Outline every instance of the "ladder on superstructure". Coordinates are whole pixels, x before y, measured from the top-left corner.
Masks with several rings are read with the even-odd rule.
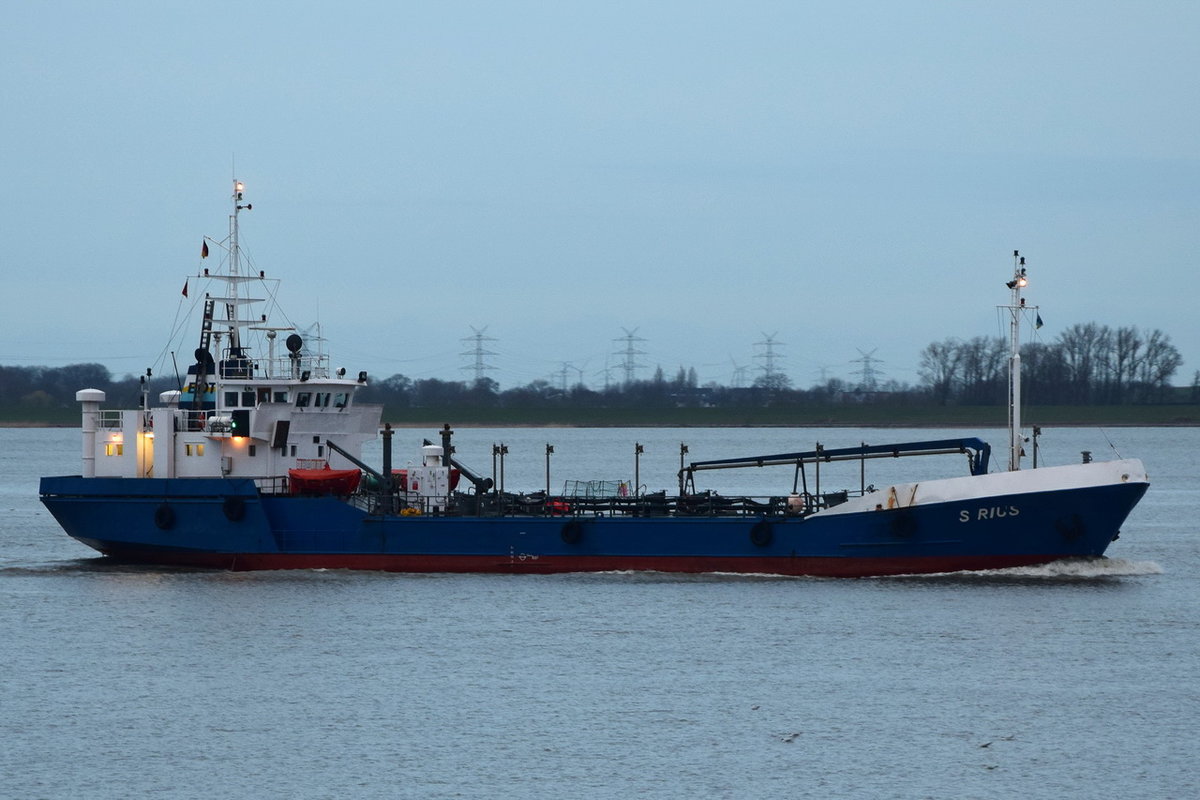
[[[195,380],[192,404],[193,409],[200,410],[203,406],[204,396],[207,390],[208,366],[211,359],[211,354],[209,348],[211,344],[213,317],[215,305],[214,299],[206,296],[201,326],[200,346],[197,352],[196,380]]]
[[[215,304],[215,299],[206,296],[201,327],[200,349],[208,352],[211,342],[212,329]]]

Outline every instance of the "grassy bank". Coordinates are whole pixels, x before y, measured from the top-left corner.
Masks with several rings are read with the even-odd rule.
[[[78,427],[80,423],[80,412],[79,407],[74,408],[46,409],[0,408],[0,427]]]
[[[395,425],[440,425],[446,422],[456,425],[505,426],[653,427],[786,426],[920,427],[1003,427],[1007,424],[1006,409],[996,406],[919,407],[830,406],[819,407],[732,409],[724,408],[620,409],[387,409],[384,417]],[[1148,426],[1171,425],[1200,425],[1200,405],[1173,405],[1169,406],[1061,406],[1031,407],[1022,412],[1026,425],[1066,426],[1071,425]]]
[[[1006,411],[1000,406],[904,407],[838,405],[783,408],[543,409],[427,408],[387,408],[383,418],[397,426],[422,426],[438,427],[447,422],[455,426],[696,427],[806,426],[901,427],[1005,427]],[[1200,405],[1160,405],[1152,406],[1033,406],[1022,411],[1025,425],[1066,426],[1131,426],[1200,425]],[[79,410],[73,409],[0,409],[0,426],[79,426]]]

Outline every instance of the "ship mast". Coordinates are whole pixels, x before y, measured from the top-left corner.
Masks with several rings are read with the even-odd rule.
[[[232,278],[229,282],[229,296],[227,300],[227,318],[229,322],[229,345],[231,354],[240,354],[240,334],[238,318],[239,283],[240,271],[240,249],[238,237],[238,217],[241,210],[252,210],[252,205],[247,203],[243,206],[244,184],[235,178],[233,184],[233,212],[230,216],[230,252],[229,273]]]
[[[1021,432],[1021,365],[1019,349],[1020,319],[1022,311],[1026,308],[1025,301],[1021,296],[1021,291],[1028,284],[1024,257],[1020,256],[1018,251],[1014,250],[1014,274],[1012,279],[1006,284],[1011,291],[1011,302],[1007,307],[1010,313],[1010,345],[1008,411],[1009,445],[1009,460],[1008,469],[1012,471],[1019,470],[1022,453],[1023,438]]]

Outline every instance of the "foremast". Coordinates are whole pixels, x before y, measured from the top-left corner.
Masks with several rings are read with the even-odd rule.
[[[248,365],[248,359],[243,349],[241,327],[252,322],[240,319],[239,307],[243,304],[258,301],[242,297],[239,284],[245,279],[241,274],[238,214],[243,210],[252,210],[252,204],[241,204],[244,197],[244,184],[235,178],[233,182],[233,212],[229,217],[229,235],[225,242],[218,242],[205,237],[201,257],[208,258],[210,241],[228,251],[226,272],[211,272],[206,267],[197,277],[207,280],[222,281],[225,285],[224,297],[205,294],[199,345],[195,353],[196,365],[188,370],[195,375],[191,404],[194,410],[209,408],[206,402],[207,395],[214,389],[210,381],[230,377],[245,377],[243,368],[230,374],[226,368],[226,356],[236,365]],[[213,330],[217,321],[215,312],[218,302],[224,306],[223,330]],[[216,356],[212,353],[214,337],[219,344],[222,336],[227,336],[227,343],[218,347]]]
[[[1006,284],[1011,291],[1010,305],[1000,307],[1007,308],[1010,316],[1010,343],[1008,397],[1009,471],[1015,471],[1020,469],[1024,438],[1021,429],[1021,369],[1020,346],[1020,323],[1022,312],[1028,308],[1032,308],[1036,310],[1037,306],[1027,306],[1021,294],[1028,283],[1024,257],[1014,250],[1014,277]]]

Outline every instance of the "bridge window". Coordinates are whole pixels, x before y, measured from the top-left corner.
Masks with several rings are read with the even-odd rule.
[[[123,456],[123,443],[107,442],[104,447],[106,457],[107,456]]]
[[[204,443],[185,443],[185,455],[189,457],[202,457],[204,454]]]
[[[297,393],[296,406],[298,408],[304,408],[310,405],[312,393],[305,391]]]

